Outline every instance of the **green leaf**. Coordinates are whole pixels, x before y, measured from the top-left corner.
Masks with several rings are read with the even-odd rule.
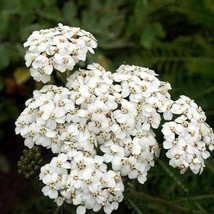
[[[26,41],[29,36],[30,36],[32,32],[36,30],[40,30],[44,28],[40,23],[37,23],[33,24],[29,24],[25,26],[24,26],[20,29],[20,33],[21,39],[22,41]]]
[[[196,74],[209,75],[207,76],[213,75],[214,59],[212,58],[201,57],[198,57],[194,58],[190,61],[187,64],[188,72],[189,70],[190,74]]]
[[[61,12],[57,7],[53,6],[49,7],[46,7],[42,10],[38,10],[37,12],[41,18],[47,19],[47,20],[56,22],[57,23],[62,22]]]
[[[9,57],[9,53],[7,45],[3,44],[0,46],[0,69],[2,69],[8,66],[9,64],[10,59]]]
[[[77,14],[77,8],[75,3],[71,1],[65,3],[63,9],[62,8],[62,13],[63,19],[68,25],[75,26],[77,27],[79,24],[79,20],[76,18]]]
[[[210,0],[204,0],[204,4],[207,10],[211,11],[209,12],[214,12],[214,1]]]
[[[152,47],[156,42],[158,38],[163,38],[165,36],[165,32],[161,24],[156,22],[157,23],[147,24],[145,25],[142,30],[141,39],[140,44],[144,47],[148,49]]]
[[[0,113],[1,111],[0,118],[0,123],[2,123],[8,121],[8,120],[17,118],[19,111],[18,113],[18,109],[16,105],[15,104],[14,100],[7,98],[6,98],[2,96],[1,98],[0,96]]]
[[[10,14],[12,15],[17,14],[20,12],[22,7],[21,8],[21,4],[20,0],[12,0],[8,1],[1,1],[2,5],[2,6],[4,9],[6,11]]]
[[[4,38],[7,34],[8,30],[7,27],[8,29],[8,25],[10,17],[9,13],[5,10],[2,10],[0,14],[0,23],[1,21],[0,28],[0,39]]]
[[[57,4],[57,0],[42,0],[43,4],[48,7],[52,6],[56,6]]]

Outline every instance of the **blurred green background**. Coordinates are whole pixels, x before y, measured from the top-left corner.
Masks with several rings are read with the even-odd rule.
[[[25,100],[32,96],[32,91],[40,86],[33,81],[24,63],[24,57],[25,51],[22,45],[33,31],[57,26],[58,23],[75,27],[79,27],[92,33],[98,41],[98,47],[94,55],[89,55],[87,63],[98,62],[108,70],[115,71],[122,63],[147,67],[155,70],[161,80],[170,82],[173,89],[171,93],[174,99],[183,94],[189,96],[201,105],[207,116],[207,122],[214,128],[214,70],[214,0],[208,0],[93,0],[0,0],[0,213],[22,214],[65,213],[75,213],[69,206],[62,209],[57,209],[53,202],[43,196],[40,190],[42,185],[35,179],[28,180],[17,174],[17,162],[22,154],[23,146],[23,140],[14,134],[14,122],[23,109]],[[162,151],[161,158],[150,172],[147,181],[143,186],[134,181],[127,184],[126,199],[120,206],[118,213],[136,213],[140,214],[155,213],[214,213],[214,154],[206,162],[206,167],[202,175],[194,175],[188,172],[184,175],[180,175],[178,171],[169,167]],[[83,62],[81,66],[86,66]]]

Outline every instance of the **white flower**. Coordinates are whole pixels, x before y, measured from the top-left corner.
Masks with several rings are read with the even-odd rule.
[[[85,214],[86,210],[86,207],[84,206],[78,206],[76,210],[76,214]]]
[[[173,102],[174,101],[167,99],[169,100],[164,100],[161,102],[161,106],[159,108],[159,112],[163,112],[163,116],[165,120],[170,120],[174,117],[173,116],[171,109]]]
[[[128,100],[122,99],[120,105],[121,103],[121,109],[119,109],[114,111],[113,114],[114,119],[120,123],[127,123],[128,126],[133,127],[135,123],[135,117],[137,114],[136,105],[133,103],[126,101]]]
[[[50,76],[54,69],[55,69],[63,73],[67,70],[73,70],[74,65],[80,60],[85,61],[88,50],[89,52],[94,53],[93,49],[97,47],[96,39],[94,38],[92,34],[82,30],[78,28],[74,28],[66,26],[59,24],[58,27],[37,31],[33,32],[28,39],[24,44],[24,47],[30,47],[26,53],[25,58],[27,67],[31,66],[30,71],[33,78],[37,81],[41,81],[44,83],[50,81]]]
[[[208,126],[209,125],[205,123],[201,123],[200,126],[199,131],[201,132],[203,139],[203,140],[206,144],[211,152],[212,151],[214,150],[214,135],[213,130],[212,128]]]
[[[107,171],[107,166],[103,161],[103,157],[96,155],[92,157],[88,157],[83,154],[85,153],[78,151],[75,156],[70,158],[65,154],[59,154],[58,157],[54,157],[50,163],[51,164],[47,164],[41,168],[40,178],[46,186],[44,186],[42,190],[43,194],[53,199],[60,207],[64,202],[71,203],[77,206],[77,212],[82,213],[86,212],[87,209],[92,209],[96,212],[103,208],[106,213],[111,213],[113,210],[118,208],[118,202],[122,202],[124,188],[120,174],[110,170]]]
[[[66,132],[63,132],[61,135],[61,139],[66,142],[68,141],[69,142],[74,142],[78,139],[79,135],[78,125],[76,124],[70,124],[67,128]]]
[[[146,116],[144,120],[143,127],[142,125],[143,130],[148,131],[150,130],[150,127],[152,127],[156,129],[159,127],[161,119],[160,114],[159,115],[156,111],[152,111],[147,117]]]
[[[204,160],[208,158],[210,154],[207,150],[208,146],[214,144],[209,137],[207,142],[205,137],[204,139],[204,135],[202,127],[205,128],[204,132],[208,128],[203,122],[201,123],[195,120],[189,119],[186,117],[179,116],[174,122],[168,122],[163,125],[162,134],[163,132],[165,140],[163,143],[163,147],[168,150],[166,156],[170,159],[169,163],[172,167],[176,167],[180,168],[180,173],[184,173],[189,167],[194,174],[202,173],[204,166],[205,168]],[[202,141],[205,140],[206,142]]]
[[[52,199],[56,199],[58,196],[58,192],[56,188],[54,183],[50,183],[49,185],[42,188],[42,191],[45,196],[48,196]]]
[[[172,121],[172,122],[165,123],[163,126],[162,132],[164,135],[164,139],[165,137],[166,141],[172,142],[174,139],[175,141],[176,135],[180,135],[183,129],[182,125],[178,124],[177,123]]]
[[[118,156],[120,157],[124,157],[125,153],[124,152],[124,148],[118,145],[114,144],[110,142],[108,146],[108,144],[107,142],[105,147],[105,145],[103,145],[99,148],[105,153],[103,157],[104,157],[104,159],[107,163],[111,162],[114,158]]]
[[[68,155],[64,154],[59,154],[57,157],[52,159],[51,163],[54,167],[58,168],[62,168],[69,169],[71,168],[71,164],[70,166],[69,162],[67,162],[68,158]]]
[[[173,104],[172,103],[171,112],[175,114],[179,114],[180,116],[176,118],[174,122],[169,122],[164,124],[162,131],[165,140],[163,144],[163,147],[168,150],[166,154],[169,159],[170,157],[170,163],[173,167],[177,167],[181,169],[181,173],[184,173],[189,167],[194,174],[202,173],[204,166],[204,160],[208,158],[211,154],[206,150],[209,149],[212,151],[213,147],[213,131],[205,122],[206,118],[205,114],[201,108],[193,100],[183,95]]]
[[[45,85],[42,89],[33,91],[34,96],[26,102],[26,108],[19,117],[16,122],[16,134],[20,133],[25,138],[25,145],[32,149],[34,144],[41,145],[47,148],[51,148],[54,153],[59,153],[62,145],[62,140],[60,136],[62,131],[66,126],[64,124],[66,120],[69,113],[70,109],[74,107],[74,102],[69,99],[70,95],[70,91],[68,89],[51,85]]]
[[[177,114],[181,114],[185,115],[188,119],[192,121],[196,121],[200,123],[205,121],[206,119],[205,113],[203,111],[194,101],[195,100],[191,100],[190,98],[183,95],[176,101],[175,101],[173,105],[172,106],[172,110],[171,108],[172,113]]]

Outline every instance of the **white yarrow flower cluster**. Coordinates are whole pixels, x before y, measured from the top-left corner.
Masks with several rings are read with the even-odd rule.
[[[205,122],[206,118],[205,114],[201,108],[194,101],[189,98],[185,96],[181,96],[178,100],[174,102],[171,110],[173,114],[181,115],[175,119],[175,121],[164,123],[162,131],[165,140],[163,143],[163,147],[168,150],[166,155],[170,160],[169,164],[174,167],[180,168],[182,174],[189,168],[194,174],[202,173],[204,166],[205,168],[204,160],[208,158],[210,154],[207,150],[208,148],[211,152],[214,148],[214,137],[213,130]]]
[[[88,130],[94,133],[96,144],[100,145],[100,149],[104,154],[103,156],[106,163],[111,163],[114,170],[120,172],[122,176],[127,176],[131,179],[137,178],[140,183],[144,183],[147,179],[147,173],[151,166],[154,166],[154,158],[159,156],[159,147],[155,138],[155,134],[153,130],[159,127],[161,119],[160,113],[166,113],[172,105],[168,91],[171,88],[169,84],[158,80],[154,71],[144,68],[136,66],[123,65],[113,74],[107,71],[98,64],[88,65],[88,70],[81,70],[69,78],[66,86],[72,91],[72,99],[88,120],[86,125]],[[169,120],[172,115],[168,114]]]
[[[31,148],[35,145],[40,145],[46,148],[50,148],[52,152],[58,154],[58,158],[65,154],[70,162],[81,151],[85,157],[95,158],[97,155],[98,150],[103,157],[103,163],[111,163],[111,170],[121,176],[127,176],[131,179],[136,179],[143,184],[147,179],[147,172],[154,164],[154,159],[159,156],[160,149],[156,140],[154,130],[159,127],[161,118],[160,114],[166,111],[165,107],[167,102],[171,106],[169,93],[170,85],[159,81],[153,71],[141,67],[124,65],[119,68],[115,74],[108,72],[98,64],[92,64],[88,66],[88,70],[80,70],[69,77],[66,87],[58,87],[54,85],[46,85],[40,90],[34,91],[34,96],[26,102],[26,108],[21,114],[16,122],[16,133],[22,135],[25,139],[25,145]],[[53,182],[47,183],[42,179],[45,184],[49,186],[45,188],[46,192],[44,194],[51,198],[55,196],[59,190],[55,191],[50,191],[50,186]],[[68,198],[61,201],[69,201]],[[153,99],[157,99],[156,103]]]
[[[107,170],[107,165],[105,164],[102,156],[92,155],[94,156],[88,156],[83,153],[85,152],[77,151],[73,153],[73,157],[67,155],[62,153],[58,157],[54,157],[49,164],[47,164],[41,168],[40,179],[45,185],[42,190],[44,195],[48,196],[56,202],[58,206],[62,205],[64,201],[68,203],[72,203],[77,206],[77,213],[82,214],[86,213],[86,209],[91,209],[95,212],[99,211],[102,207],[106,213],[110,213],[118,208],[118,202],[121,202],[123,200],[123,196],[124,186],[122,182],[121,177],[119,173],[112,170]]]
[[[160,147],[155,137],[155,131],[160,127],[162,118],[169,121],[164,124],[162,130],[164,137],[163,147],[167,150],[166,155],[170,160],[169,164],[173,167],[179,167],[183,174],[189,167],[193,173],[201,173],[205,165],[203,161],[211,155],[207,150],[214,151],[214,136],[213,131],[205,121],[206,117],[201,108],[192,100],[185,96],[181,96],[177,101],[173,101],[169,93],[171,85],[158,79],[154,71],[143,67],[126,65],[122,65],[113,73],[107,71],[98,63],[87,65],[87,69],[79,69],[68,78],[65,87],[53,85],[45,85],[42,89],[33,91],[33,97],[26,102],[26,107],[17,119],[15,132],[25,138],[24,145],[31,149],[34,145],[42,146],[51,150],[54,156],[50,162],[42,167],[39,177],[45,185],[42,190],[43,194],[54,200],[59,207],[65,202],[77,205],[77,214],[84,214],[87,209],[97,212],[102,208],[107,214],[118,208],[118,203],[123,200],[124,185],[121,178],[125,176],[131,179],[137,179],[142,185],[147,179],[147,173],[154,164],[160,152]],[[88,51],[94,53],[93,49],[97,47],[96,39],[90,33],[80,29],[65,26],[59,23],[58,27],[34,32],[23,45],[29,48],[25,56],[26,66],[30,68],[31,74],[36,81],[48,82],[54,69],[62,73],[73,70],[75,64],[80,60],[85,61]],[[172,122],[173,114],[180,115]]]
[[[40,90],[35,90],[33,94],[34,96],[26,102],[26,107],[20,115],[15,123],[16,127],[16,134],[21,134],[24,139],[25,137],[25,146],[31,149],[34,145],[40,145],[46,148],[51,148],[53,153],[58,153],[61,151],[62,141],[63,141],[61,136],[68,124],[66,124],[66,117],[69,110],[75,108],[74,101],[70,100],[70,96],[71,92],[67,88],[63,87],[58,87],[54,85],[46,85]]]
[[[50,76],[54,69],[62,73],[69,69],[69,71],[73,70],[74,65],[80,61],[86,61],[86,56],[88,51],[94,53],[93,49],[97,47],[97,43],[96,40],[92,34],[79,28],[66,26],[59,24],[58,27],[36,31],[33,32],[28,39],[24,44],[24,47],[28,47],[28,51],[27,51],[25,56],[26,66],[30,68],[31,76],[37,81],[41,81],[44,83],[50,81],[51,76]]]

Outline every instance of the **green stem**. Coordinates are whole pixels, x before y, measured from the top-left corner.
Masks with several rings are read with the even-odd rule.
[[[199,93],[197,93],[197,95],[192,98],[197,99],[204,96],[208,94],[210,94],[214,92],[214,87],[211,87]]]
[[[187,201],[190,200],[197,200],[210,199],[208,198],[214,199],[214,194],[209,194],[211,195],[203,195],[197,196],[187,197],[179,199],[174,200],[173,202]]]
[[[189,189],[188,191],[187,187],[184,186],[184,184],[181,184],[183,183],[179,180],[177,178],[168,168],[164,163],[165,162],[163,162],[159,159],[158,161],[159,163],[162,167],[168,174],[169,176],[173,178],[173,179],[178,185],[179,187],[180,185],[181,189],[183,189],[184,192],[189,193]],[[201,205],[200,203],[196,202],[195,201],[195,205],[201,210],[204,211],[204,209]]]
[[[58,71],[56,71],[56,75],[59,80],[65,85],[66,85],[67,81],[67,79],[70,75],[71,74],[70,71],[66,71],[63,73],[62,73]]]
[[[134,209],[138,214],[143,214],[143,213],[137,205],[129,198],[127,198],[127,200],[129,203]]]
[[[181,181],[177,179],[177,178],[168,168],[165,164],[163,164],[165,163],[160,160],[158,160],[158,162],[161,166],[167,173],[177,184],[185,193],[186,193],[190,192],[188,190]]]
[[[214,175],[214,169],[212,164],[211,163],[210,164],[208,160],[206,164],[207,168],[209,168],[209,169]]]
[[[192,210],[187,209],[181,206],[176,204],[173,202],[168,201],[161,198],[150,196],[152,195],[143,194],[145,193],[134,191],[136,190],[132,190],[128,193],[132,195],[131,197],[133,197],[133,196],[139,199],[140,200],[155,203],[166,207],[171,210],[175,211],[177,213],[183,213],[200,214],[206,214],[208,213],[204,211]]]

